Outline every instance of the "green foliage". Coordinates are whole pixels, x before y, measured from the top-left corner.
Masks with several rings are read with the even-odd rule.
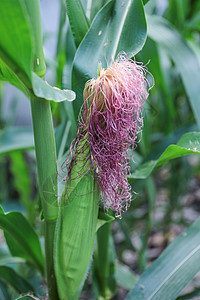
[[[76,93],[77,97],[77,101],[73,103],[74,111],[77,119],[83,100],[83,96],[82,95],[85,83],[89,79],[96,78],[98,65],[100,61],[103,67],[107,66],[106,60],[115,58],[120,51],[126,51],[131,56],[135,55],[141,49],[145,42],[146,38],[146,22],[143,7],[141,1],[119,1],[121,0],[113,1],[114,0],[108,2],[96,16],[82,43],[77,50],[73,63],[72,78],[72,88]]]
[[[175,299],[200,268],[199,257],[199,220],[175,240],[146,271],[148,240],[153,230],[159,230],[159,221],[154,224],[153,213],[155,208],[157,182],[153,179],[157,167],[167,164],[172,166],[172,183],[167,186],[170,196],[164,222],[168,231],[172,209],[179,204],[176,196],[182,183],[175,166],[185,169],[189,179],[191,172],[200,168],[197,164],[194,169],[188,167],[187,160],[182,159],[173,167],[173,159],[200,153],[200,135],[194,120],[200,126],[199,80],[200,76],[199,23],[198,1],[169,0],[167,8],[160,12],[159,1],[137,0],[102,0],[96,1],[60,0],[60,19],[57,43],[55,75],[57,81],[54,88],[43,80],[46,69],[44,59],[39,0],[0,0],[0,80],[9,82],[18,88],[31,99],[35,145],[32,131],[26,128],[6,127],[0,130],[0,154],[5,163],[1,164],[10,172],[2,172],[5,184],[11,170],[13,179],[12,184],[18,193],[14,200],[20,200],[27,209],[29,220],[34,223],[32,218],[35,208],[30,201],[30,180],[27,163],[22,151],[36,149],[39,189],[45,225],[46,273],[49,296],[51,300],[78,299],[88,273],[92,273],[92,286],[96,298],[109,299],[115,294],[116,284],[128,290],[135,286],[126,299]],[[82,168],[82,161],[73,166],[72,178],[65,183],[64,192],[57,182],[57,173],[61,167],[56,162],[57,157],[61,162],[66,158],[71,142],[76,136],[77,119],[83,102],[83,91],[86,80],[97,77],[97,68],[100,61],[105,68],[122,51],[128,52],[128,58],[137,55],[136,59],[144,62],[153,75],[155,80],[155,88],[150,92],[151,97],[145,108],[145,124],[140,145],[134,155],[136,163],[132,163],[130,180],[135,190],[140,189],[141,199],[133,204],[129,211],[118,224],[124,239],[125,246],[138,254],[136,273],[143,273],[139,279],[129,268],[115,262],[115,251],[111,234],[113,217],[105,214],[99,206],[100,195],[94,177],[86,170],[82,176],[76,176]],[[0,206],[0,227],[3,232],[12,257],[0,247],[0,299],[5,300],[11,299],[9,286],[5,285],[5,281],[19,293],[25,293],[33,289],[21,271],[20,264],[26,262],[44,274],[44,260],[38,236],[22,214],[14,211],[6,214]],[[56,146],[49,99],[55,101],[58,108],[56,115]],[[130,232],[134,226],[134,232],[138,232],[139,246],[134,243]],[[185,299],[199,294],[197,290],[178,298]],[[36,222],[38,232],[43,233],[41,222]],[[23,300],[36,299],[28,295],[17,298]],[[117,258],[121,261],[121,252],[117,250]],[[9,263],[14,263],[18,268],[10,267]],[[73,102],[76,93],[78,98]]]
[[[112,236],[111,236],[110,232],[112,223],[106,223],[108,224],[104,224],[101,228],[100,227],[97,233],[97,243],[96,250],[94,254],[94,281],[96,278],[96,285],[98,289],[98,293],[105,299],[109,299],[114,295],[116,291],[115,266],[115,253]]]
[[[10,127],[0,130],[0,142],[1,140],[0,149],[0,155],[6,154],[10,152],[21,150],[29,150],[34,149],[34,145],[33,134],[32,129],[28,128],[14,127]]]
[[[34,291],[33,287],[24,279],[15,272],[12,268],[5,266],[0,266],[0,278],[1,278],[8,282],[17,292],[22,293],[26,293],[32,291]]]
[[[89,28],[89,22],[85,14],[82,4],[80,0],[66,0],[66,7],[69,20],[72,33],[76,47],[78,48],[79,45],[87,32]],[[77,17],[78,15],[78,19]]]
[[[12,212],[4,214],[3,210],[0,206],[1,209],[0,214],[0,227],[4,232],[5,237],[9,248],[13,256],[21,257],[30,262],[37,268],[39,269],[41,273],[44,273],[44,260],[41,249],[40,243],[37,235],[26,219],[21,213],[17,212]]]
[[[200,220],[198,219],[193,225],[189,227],[187,231],[183,232],[160,256],[147,270],[143,273],[138,282],[125,299],[138,300],[157,300],[162,298],[167,300],[176,298],[182,290],[191,280],[194,276],[200,269],[200,245],[199,240]]]
[[[17,0],[18,1],[8,0],[5,5],[4,1],[0,1],[1,18],[0,25],[0,78],[9,82],[22,90],[26,95],[30,95],[34,94],[38,97],[43,98],[47,100],[60,101],[68,100],[71,101],[75,99],[75,94],[71,91],[61,91],[50,86],[41,80],[39,76],[32,72],[34,70],[41,76],[43,76],[45,72],[45,67],[44,62],[41,35],[39,7],[39,3],[26,1],[27,6],[25,7],[23,1]],[[19,52],[15,48],[18,45]],[[30,14],[31,18],[29,19],[28,11]],[[31,32],[31,28],[35,28]],[[35,51],[33,53],[33,47]],[[1,66],[1,60],[3,63]]]
[[[32,191],[30,173],[30,169],[29,169],[24,156],[22,152],[20,151],[13,151],[15,152],[11,152],[9,156],[11,161],[11,171],[14,179],[14,183],[13,184],[15,188],[19,195],[21,203],[23,204],[26,209],[29,222],[32,224],[34,220],[35,212],[34,206],[36,206],[32,198],[31,200],[31,193]]]
[[[167,148],[158,159],[149,161],[139,166],[131,176],[130,178],[141,179],[147,178],[151,173],[156,166],[160,166],[166,163],[170,160],[175,158],[180,157],[194,153],[196,153],[200,154],[200,142],[199,144],[200,137],[200,133],[196,132],[191,132],[193,133],[188,133],[182,136],[177,145],[171,145],[167,147]]]
[[[1,19],[0,22],[0,57],[5,63],[17,76],[18,80],[17,85],[19,85],[19,81],[23,81],[29,89],[31,86],[32,76],[31,72],[32,68],[32,45],[30,27],[27,18],[26,14],[25,9],[20,0],[9,0],[5,2],[2,0],[0,2]],[[16,51],[16,45],[18,45],[19,51]],[[10,78],[6,78],[3,80],[8,80]]]
[[[182,79],[190,101],[191,106],[199,128],[200,128],[200,101],[198,96],[200,92],[200,87],[198,83],[200,76],[200,66],[197,58],[193,50],[189,47],[187,43],[179,33],[164,19],[160,17],[156,16],[148,16],[147,20],[148,24],[148,33],[149,37],[163,47],[167,53],[173,60],[179,72]],[[159,30],[156,29],[159,28]]]
[[[134,285],[135,285],[138,280],[138,276],[131,271],[131,269],[124,265],[122,265],[118,263],[116,263],[116,275],[115,273],[117,283],[118,285],[119,286],[127,290],[131,290]]]
[[[76,292],[79,293],[78,289],[83,286],[84,281],[89,265],[94,246],[94,241],[97,223],[99,195],[98,188],[92,175],[87,173],[81,177],[78,175],[81,170],[82,173],[82,162],[81,161],[75,165],[72,172],[71,178],[66,186],[67,190],[64,194],[65,198],[62,198],[59,213],[55,237],[55,253],[54,257],[57,282],[60,299],[65,300],[70,299]]]

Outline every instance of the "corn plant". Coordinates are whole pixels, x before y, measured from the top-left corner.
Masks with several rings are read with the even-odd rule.
[[[198,131],[200,124],[199,82],[200,74],[199,53],[195,47],[195,38],[189,45],[180,26],[190,13],[189,5],[177,3],[180,14],[173,27],[173,14],[177,8],[171,0],[164,16],[155,15],[156,4],[151,1],[133,0],[88,1],[72,0],[60,1],[60,10],[59,31],[57,36],[56,71],[56,87],[49,85],[45,80],[46,67],[44,54],[39,0],[0,0],[0,80],[9,82],[23,92],[30,101],[32,116],[33,130],[18,128],[6,128],[1,130],[0,155],[8,154],[12,163],[12,171],[18,179],[17,187],[28,217],[18,211],[5,212],[0,206],[0,227],[3,231],[7,251],[2,248],[2,261],[0,251],[0,298],[5,299],[44,299],[57,300],[79,299],[86,285],[88,274],[92,277],[93,299],[111,299],[116,293],[117,286],[124,286],[129,292],[126,299],[176,299],[182,290],[200,269],[200,247],[199,234],[200,224],[199,219],[171,243],[155,262],[146,270],[145,253],[152,224],[152,215],[155,204],[155,187],[152,175],[154,169],[167,163],[172,159],[200,152],[200,135]],[[133,205],[134,193],[138,180],[142,180],[147,192],[148,205],[147,224],[139,254],[139,266],[142,273],[139,279],[129,270],[124,269],[116,262],[114,246],[111,231],[113,222],[117,222],[123,226],[127,211]],[[188,97],[192,112],[193,124],[173,135],[173,126],[176,122],[176,107],[172,100],[169,81],[171,74],[164,71],[165,58],[178,71]],[[39,209],[27,199],[30,195],[30,182],[26,183],[29,188],[25,191],[23,177],[28,177],[26,166],[22,152],[34,149],[36,154]],[[168,137],[158,143],[159,148],[153,147],[148,128],[156,126],[147,118],[151,113],[146,108],[150,94],[152,103],[156,103],[156,97],[160,98],[164,108],[158,121],[158,125]],[[23,270],[33,269],[39,283],[24,277]],[[55,126],[53,122],[54,109],[59,111],[59,125]],[[40,238],[41,234],[34,227],[38,218],[44,241]],[[187,35],[193,36],[190,23],[187,29]],[[18,167],[23,169],[23,176],[19,175]],[[8,291],[7,284],[14,289],[12,293]],[[140,154],[136,154],[136,148],[139,143]],[[38,290],[43,281],[43,291]],[[129,244],[134,247],[127,233]],[[10,263],[21,267],[14,268]]]

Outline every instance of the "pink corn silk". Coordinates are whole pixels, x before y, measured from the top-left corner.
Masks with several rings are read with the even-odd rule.
[[[125,211],[129,207],[132,198],[131,193],[131,188],[126,177],[130,174],[130,168],[127,160],[128,156],[128,150],[136,148],[138,134],[141,132],[143,124],[143,106],[149,94],[148,92],[149,84],[145,76],[147,71],[145,67],[132,60],[129,60],[125,54],[120,54],[112,65],[106,69],[102,69],[98,78],[89,80],[85,85],[84,94],[84,102],[77,132],[77,136],[71,147],[71,152],[72,158],[70,162],[68,160],[68,173],[67,177],[70,181],[70,174],[73,167],[77,160],[84,160],[84,165],[88,167],[77,173],[77,176],[81,176],[83,172],[86,173],[89,169],[93,170],[101,192],[101,200],[103,201],[105,210],[111,209],[116,212],[116,216],[121,216],[121,212]]]

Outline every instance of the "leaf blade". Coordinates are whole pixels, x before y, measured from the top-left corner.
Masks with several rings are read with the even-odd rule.
[[[13,151],[20,150],[30,150],[34,149],[34,142],[33,133],[31,128],[11,127],[0,130],[0,155],[2,155]]]
[[[198,219],[193,225],[188,228],[186,232],[182,233],[175,241],[171,243],[161,255],[142,275],[138,282],[132,290],[128,295],[126,299],[139,300],[159,300],[157,299],[171,300],[176,299],[180,292],[200,269],[200,246],[199,239],[200,219]]]
[[[43,273],[44,269],[44,260],[39,240],[37,235],[33,229],[25,218],[21,213],[17,212],[12,212],[5,214],[1,211],[0,216],[0,225],[1,229],[3,229],[8,246],[12,255],[21,257],[31,262]]]
[[[22,79],[23,82],[26,82],[26,84],[29,88],[31,86],[32,76],[31,72],[32,68],[32,45],[31,32],[29,24],[27,18],[26,11],[22,4],[21,0],[10,0],[6,1],[0,0],[0,9],[1,13],[0,24],[0,55],[1,59],[5,62],[14,73],[17,73],[18,77]],[[18,48],[18,51],[16,51],[16,44]]]
[[[155,167],[160,166],[166,163],[170,160],[173,159],[187,155],[196,153],[200,154],[200,133],[198,132],[193,132],[191,133],[187,133],[182,136],[178,142],[177,145],[171,145],[167,147],[167,148],[160,156],[157,160],[152,160],[145,163],[141,165],[131,174],[130,178],[139,179],[143,179],[148,177],[154,169]]]
[[[169,22],[162,18],[157,16],[147,16],[148,30],[148,34],[150,38],[164,47],[168,54],[173,60],[179,72],[190,100],[191,107],[197,123],[200,129],[200,102],[199,98],[200,90],[199,82],[200,74],[200,67],[198,59],[193,51],[187,43],[179,33],[171,26]],[[156,29],[159,28],[159,30]],[[193,74],[193,76],[190,75]]]
[[[78,47],[87,32],[89,28],[89,22],[85,14],[82,4],[80,0],[66,0],[66,4],[67,12],[70,24],[71,29],[74,39],[75,44],[78,49]]]
[[[130,56],[134,55],[143,47],[146,37],[146,23],[142,1],[129,0],[123,1],[117,0],[115,1],[111,0],[101,9],[94,19],[88,32],[79,47],[76,53],[73,64],[72,75],[72,89],[76,92],[78,101],[73,104],[76,117],[78,116],[80,108],[82,104],[82,95],[85,83],[89,79],[96,77],[99,60],[104,68],[107,66],[106,58],[114,58],[120,51],[131,52]]]
[[[23,278],[15,272],[12,268],[5,266],[0,266],[0,278],[4,279],[7,282],[18,292],[21,293],[26,293],[30,291],[34,291],[33,287]]]

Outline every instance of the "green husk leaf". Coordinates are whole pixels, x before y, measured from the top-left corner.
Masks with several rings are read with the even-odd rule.
[[[94,241],[97,223],[99,193],[97,185],[92,175],[87,172],[84,175],[84,169],[82,169],[82,161],[79,161],[73,168],[71,178],[66,184],[67,191],[63,193],[60,206],[55,236],[55,251],[54,256],[56,277],[57,281],[59,295],[62,300],[70,299],[76,292],[83,283],[84,281],[92,254],[94,245]],[[83,171],[83,176],[78,174]]]

